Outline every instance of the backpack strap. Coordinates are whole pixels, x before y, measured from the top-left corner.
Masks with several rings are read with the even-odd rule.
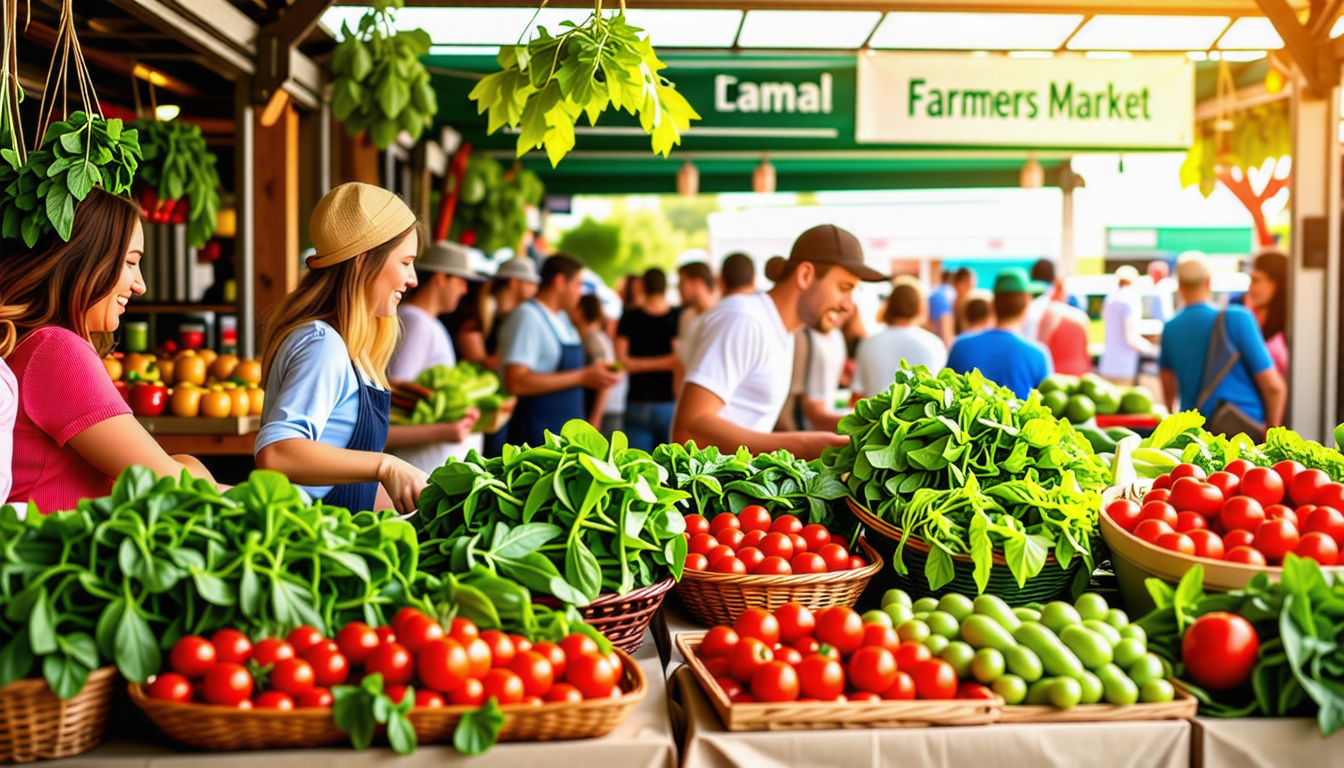
[[[1241,361],[1241,353],[1230,344],[1226,329],[1226,310],[1219,312],[1210,336],[1206,356],[1203,381],[1198,401],[1189,407],[1197,408],[1210,400],[1217,389],[1231,371]],[[1212,370],[1218,358],[1218,351],[1224,347],[1231,348],[1231,353],[1222,367],[1216,372]]]

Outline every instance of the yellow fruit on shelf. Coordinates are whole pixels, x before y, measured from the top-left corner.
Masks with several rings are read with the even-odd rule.
[[[179,356],[174,365],[175,381],[179,383],[187,382],[199,386],[205,383],[207,366],[203,358],[197,355]]]
[[[246,360],[241,360],[233,372],[233,377],[250,384],[261,384],[261,365],[260,360],[248,359]]]
[[[154,355],[138,353],[128,353],[123,362],[123,376],[129,378],[130,373],[136,373],[140,381],[151,380],[158,380],[160,376],[157,364],[157,360]]]
[[[205,360],[207,366],[213,365],[219,357],[218,353],[211,349],[205,349],[197,350],[197,355]]]
[[[247,416],[250,410],[250,400],[247,390],[239,388],[227,389],[227,393],[231,400],[231,415],[235,417],[242,417]]]
[[[203,397],[206,391],[189,383],[180,383],[174,390],[170,399],[170,410],[173,416],[194,418],[200,415]]]
[[[123,365],[121,361],[113,357],[109,356],[103,358],[104,365],[112,381],[117,381],[121,379],[123,374]]]
[[[158,359],[157,363],[162,380],[166,383],[175,383],[176,379],[174,379],[176,362],[172,358],[164,357]]]
[[[247,392],[249,399],[249,415],[260,416],[263,412],[265,391],[259,388],[249,388]]]
[[[210,364],[209,374],[215,378],[222,381],[231,377],[239,364],[239,360],[236,355],[228,354],[218,356],[214,362]]]
[[[206,418],[226,418],[231,415],[233,408],[233,402],[230,396],[224,391],[205,391],[201,398],[200,409],[200,415]]]

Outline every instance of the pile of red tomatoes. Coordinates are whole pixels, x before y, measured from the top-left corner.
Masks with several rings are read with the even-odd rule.
[[[729,574],[785,575],[824,573],[862,568],[867,565],[863,558],[849,552],[842,540],[835,540],[825,526],[818,524],[805,525],[795,515],[785,514],[774,519],[764,507],[753,505],[744,508],[736,515],[726,512],[718,514],[711,521],[698,514],[686,515],[688,547],[686,569]]]

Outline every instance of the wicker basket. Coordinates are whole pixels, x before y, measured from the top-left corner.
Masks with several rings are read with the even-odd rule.
[[[549,703],[538,706],[516,705],[501,707],[506,718],[499,736],[499,741],[547,741],[595,738],[610,733],[630,716],[647,694],[647,681],[639,664],[625,652],[618,650],[623,668],[619,699],[586,700],[578,704],[562,703]],[[450,743],[460,717],[472,707],[446,707],[442,708],[420,708],[413,710],[410,718],[421,743]]]
[[[22,679],[0,688],[0,762],[25,763],[41,759],[55,759],[76,756],[98,746],[108,722],[116,689],[115,683],[116,669],[110,666],[91,671],[83,691],[68,700],[60,700],[41,677]]]
[[[989,580],[984,592],[998,596],[1012,607],[1038,602],[1045,603],[1068,594],[1083,565],[1082,557],[1074,557],[1068,568],[1061,568],[1052,552],[1048,555],[1042,571],[1027,582],[1026,587],[1019,587],[1001,552],[995,550]],[[974,563],[969,555],[953,555],[954,579],[936,590],[929,589],[924,571],[929,548],[922,540],[911,537],[903,552],[907,575],[892,570],[889,575],[896,585],[917,599],[923,597],[938,597],[953,592],[974,596],[980,592],[973,577]],[[875,548],[885,559],[893,559],[903,535],[901,530],[877,517],[850,498],[848,502],[850,509],[868,530],[868,537]]]
[[[1141,703],[1123,706],[1104,704],[1081,705],[1065,710],[1043,705],[1023,705],[1007,706],[1003,708],[1000,723],[1038,723],[1128,721],[1183,719],[1193,719],[1197,714],[1198,702],[1193,696],[1177,685],[1174,701],[1163,703]]]
[[[642,644],[645,633],[654,615],[658,612],[667,594],[676,583],[670,576],[662,582],[621,595],[611,594],[602,594],[587,606],[579,609],[585,621],[604,635],[617,649],[633,654]],[[562,604],[552,596],[536,596],[534,602],[558,608]]]
[[[731,625],[739,615],[749,607],[759,607],[772,611],[787,602],[796,602],[814,610],[835,605],[854,606],[872,578],[882,569],[883,559],[872,546],[860,537],[859,544],[868,565],[858,569],[815,574],[780,575],[739,575],[687,570],[675,590],[690,614],[700,623],[708,626]]]
[[[732,703],[695,652],[705,633],[683,633],[676,636],[676,644],[727,729],[731,731],[765,731],[876,728],[897,728],[988,724],[998,721],[1004,702],[998,695],[990,700],[921,700],[841,703],[831,702]]]

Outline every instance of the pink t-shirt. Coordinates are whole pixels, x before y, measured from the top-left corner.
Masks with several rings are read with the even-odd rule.
[[[4,504],[8,498],[12,482],[13,431],[17,412],[17,383],[12,372],[2,359],[0,361],[0,504]]]
[[[104,496],[110,492],[114,481],[90,464],[67,443],[73,436],[112,417],[132,413],[118,392],[93,346],[76,334],[63,328],[45,327],[30,334],[6,360],[18,381],[19,405],[14,431],[13,488],[9,498],[35,505],[42,513],[74,508],[80,499]]]
[[[1266,340],[1267,349],[1276,369],[1283,378],[1287,379],[1289,351],[1284,334],[1281,332]]]

